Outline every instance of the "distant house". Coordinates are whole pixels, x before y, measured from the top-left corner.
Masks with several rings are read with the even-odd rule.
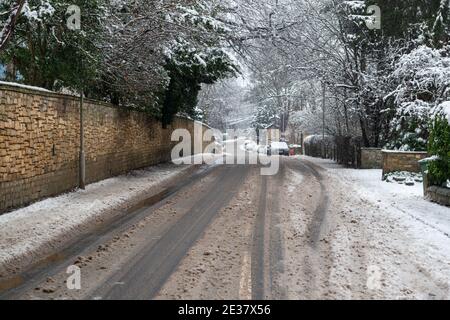
[[[282,139],[279,126],[275,124],[271,124],[267,126],[266,125],[265,129],[267,132],[267,139],[269,144],[272,142],[278,142]]]
[[[271,124],[267,126],[263,129],[270,130],[278,130],[280,129],[278,125],[274,124]]]

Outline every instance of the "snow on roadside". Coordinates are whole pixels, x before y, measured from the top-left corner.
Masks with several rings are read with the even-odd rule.
[[[394,211],[401,212],[406,216],[420,222],[422,224],[437,231],[450,238],[450,208],[433,203],[424,198],[422,183],[417,183],[413,186],[407,186],[403,184],[389,183],[382,181],[382,170],[360,170],[344,168],[329,160],[302,157],[318,164],[327,169],[330,174],[336,175],[344,182],[353,187],[359,196],[373,203],[381,206],[390,212]]]
[[[381,180],[382,170],[364,170],[346,169],[334,170],[341,178],[355,186],[356,192],[363,198],[380,205],[389,212],[398,211],[423,224],[447,236],[450,236],[450,208],[433,203],[424,198],[423,187],[422,183],[417,183],[413,186],[407,186],[403,184],[389,183]]]
[[[223,164],[224,160],[224,156],[229,156],[232,154],[220,152],[222,153],[201,153],[190,156],[182,157],[173,159],[172,162],[175,164],[179,165],[200,164],[215,165],[219,164]]]
[[[394,274],[409,268],[421,272],[429,276],[430,283],[436,284],[450,296],[450,208],[433,203],[425,199],[423,195],[423,187],[420,183],[410,186],[394,183],[389,183],[382,181],[382,170],[360,170],[344,168],[329,160],[318,159],[307,157],[301,157],[326,169],[329,176],[334,178],[340,183],[330,188],[345,187],[349,194],[353,194],[369,205],[366,213],[363,206],[358,210],[360,215],[367,218],[360,221],[373,231],[372,235],[374,243],[383,243],[386,247],[401,254],[397,259],[398,266],[385,266],[391,270],[389,274],[391,282],[395,278]],[[404,272],[404,277],[409,278],[405,283],[410,284],[414,282],[415,275],[410,272]],[[382,228],[394,230],[392,236],[387,238],[383,235]],[[427,298],[428,292],[423,292],[424,296],[416,296],[415,298]],[[370,208],[378,208],[373,213],[369,212]]]
[[[47,199],[0,216],[0,278],[3,272],[8,273],[15,270],[18,265],[22,266],[31,263],[59,247],[63,243],[76,237],[77,233],[85,229],[94,221],[101,221],[111,215],[115,209],[126,208],[129,203],[143,198],[150,189],[167,180],[173,178],[189,169],[189,166],[178,166],[171,164],[165,164],[134,171],[128,174],[101,181],[87,186],[85,190],[79,190],[56,197]]]

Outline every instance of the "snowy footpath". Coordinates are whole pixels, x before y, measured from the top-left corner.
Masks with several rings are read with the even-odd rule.
[[[86,190],[79,190],[56,197],[47,199],[26,207],[0,216],[0,278],[20,272],[22,268],[54,252],[78,236],[81,232],[89,230],[93,224],[103,222],[145,199],[153,188],[178,177],[193,168],[189,166],[178,166],[171,164],[165,164],[131,172],[131,173],[102,181],[87,186]]]
[[[450,208],[433,203],[424,198],[422,183],[417,183],[413,186],[382,181],[382,170],[366,170],[346,169],[329,160],[325,160],[307,157],[300,157],[323,167],[326,171],[326,175],[332,185],[328,185],[328,190],[333,193],[341,193],[340,198],[345,201],[346,212],[357,224],[347,232],[336,233],[335,242],[344,241],[359,237],[365,240],[354,246],[354,250],[360,247],[365,256],[366,263],[373,265],[374,269],[379,271],[383,286],[375,297],[394,299],[450,299]],[[341,255],[342,245],[336,251]],[[352,296],[350,292],[348,297]]]
[[[316,163],[327,169],[329,174],[338,176],[342,183],[346,184],[353,189],[360,197],[377,205],[381,211],[394,216],[402,217],[405,222],[408,221],[412,224],[411,227],[421,235],[426,231],[434,231],[450,239],[450,208],[433,203],[424,198],[423,184],[416,182],[414,186],[410,186],[382,181],[382,170],[360,170],[343,168],[332,161],[314,158],[304,157],[304,158]]]

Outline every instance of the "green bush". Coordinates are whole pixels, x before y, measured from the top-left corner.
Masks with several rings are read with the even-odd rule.
[[[441,186],[446,184],[446,181],[450,179],[450,125],[445,117],[437,116],[433,121],[431,125],[430,135],[428,149],[430,155],[434,155],[439,157],[439,159],[430,163],[428,167],[429,178],[432,185],[436,185]]]

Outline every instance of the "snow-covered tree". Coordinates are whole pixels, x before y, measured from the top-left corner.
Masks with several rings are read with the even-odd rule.
[[[105,100],[120,105],[144,110],[162,119],[165,124],[170,122],[174,114],[180,112],[192,116],[198,116],[196,108],[198,92],[202,83],[212,83],[222,78],[234,75],[237,70],[234,62],[225,49],[228,29],[215,18],[216,7],[205,0],[178,0],[158,1],[136,0],[29,0],[24,2],[21,11],[6,1],[0,3],[2,11],[10,14],[1,16],[6,27],[10,25],[11,17],[14,17],[15,37],[10,39],[10,46],[0,54],[0,62],[8,66],[7,79],[53,90],[71,89],[76,92],[82,89],[88,97]],[[76,4],[81,10],[81,31],[71,30],[67,27],[67,8]]]
[[[257,130],[261,130],[266,129],[272,126],[277,127],[281,126],[280,125],[280,117],[278,111],[273,106],[261,104],[257,107],[255,115],[253,121],[253,127]]]
[[[2,18],[2,23],[0,26],[0,51],[4,50],[9,40],[10,40],[14,33],[15,26],[25,4],[26,4],[26,0],[16,0],[14,1],[1,1],[0,4],[3,9],[10,9],[6,11],[3,11]]]
[[[219,79],[233,74],[235,70],[233,62],[223,48],[223,42],[227,31],[214,17],[214,8],[207,1],[201,0],[137,1],[123,0],[108,6],[107,21],[101,44],[104,63],[104,71],[102,77],[104,87],[100,89],[109,93],[111,101],[144,109],[163,119],[166,124],[170,122],[174,114],[181,112],[194,116],[200,83],[211,83]]]
[[[395,99],[395,115],[392,121],[391,126],[393,134],[390,146],[394,148],[405,150],[425,150],[427,145],[427,140],[429,132],[428,127],[434,108],[442,102],[447,101],[450,97],[450,59],[444,50],[433,49],[426,46],[421,46],[410,53],[402,56],[398,62],[392,76],[398,84],[397,88],[392,93]]]
[[[27,0],[24,5],[21,12],[16,21],[14,36],[5,50],[0,54],[0,60],[3,64],[8,65],[8,80],[15,81],[19,80],[31,85],[42,87],[53,90],[58,90],[62,88],[78,89],[86,84],[90,83],[97,75],[99,56],[95,41],[98,34],[102,29],[102,0]],[[69,30],[67,26],[67,10],[69,6],[74,4],[83,8],[82,27],[80,31]]]
[[[199,108],[203,110],[205,114],[205,121],[212,127],[224,131],[229,128],[249,128],[253,118],[254,106],[246,100],[247,90],[243,78],[231,78],[223,80],[211,85],[203,85],[199,95]]]

